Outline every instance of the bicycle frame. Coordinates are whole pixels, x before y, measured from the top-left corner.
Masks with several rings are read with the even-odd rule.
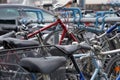
[[[119,75],[116,80],[120,80],[120,73]]]
[[[91,54],[84,53],[86,54],[78,54],[72,55],[76,58],[79,58],[80,60],[84,58],[91,57],[93,65],[95,68],[94,72],[90,79],[91,80],[96,80],[94,79],[98,76],[96,75],[99,75],[100,72],[104,77],[105,78],[107,79],[105,80],[108,80],[107,77],[106,73],[105,73],[101,71],[101,67],[100,60],[98,60],[95,58],[93,57],[95,56],[94,53],[89,53]],[[81,78],[80,76],[80,79],[85,80],[84,76],[83,74]],[[79,75],[81,76],[81,72],[82,73],[81,71]]]
[[[62,34],[60,39],[59,44],[61,44],[65,36],[65,34],[69,33],[69,35],[72,39],[73,41],[77,41],[77,40],[73,34],[68,32],[67,28],[63,22],[62,23],[61,19],[58,18],[56,22],[54,22],[49,25],[39,29],[39,30],[36,31],[27,35],[28,38],[32,37],[41,32],[55,26],[59,24],[60,24],[63,30],[62,29]]]

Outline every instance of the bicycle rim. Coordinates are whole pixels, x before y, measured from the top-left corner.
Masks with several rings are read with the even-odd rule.
[[[115,56],[111,59],[106,67],[105,71],[108,75],[109,80],[115,80],[120,73],[120,55],[117,55]]]

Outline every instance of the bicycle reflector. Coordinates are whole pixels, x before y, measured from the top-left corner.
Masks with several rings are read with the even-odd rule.
[[[120,72],[120,66],[115,66],[114,70],[117,74],[118,73]]]

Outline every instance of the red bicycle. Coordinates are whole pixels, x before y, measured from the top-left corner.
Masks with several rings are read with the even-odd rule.
[[[41,32],[53,27],[57,27],[59,25],[61,28],[53,30],[52,31],[52,32],[48,34],[46,38],[45,38],[43,42],[53,44],[60,44],[60,45],[64,43],[65,39],[67,40],[65,41],[78,41],[74,34],[71,32],[70,33],[67,27],[62,21],[61,19],[57,17],[56,19],[58,19],[56,21],[52,23],[47,26],[40,28],[40,29],[33,32],[27,35],[27,38],[30,38],[40,33],[41,33]],[[31,21],[32,24],[34,21]],[[54,36],[57,35],[56,37]]]

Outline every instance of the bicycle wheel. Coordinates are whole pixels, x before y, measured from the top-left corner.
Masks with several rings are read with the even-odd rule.
[[[44,40],[44,44],[49,44],[54,45],[55,44],[59,44],[60,38],[61,38],[62,30],[56,30],[48,34]],[[66,34],[61,44],[64,45],[71,44],[73,41],[69,34],[70,33],[66,33]],[[75,35],[74,33],[74,36],[77,40],[78,42],[79,40]]]
[[[57,44],[59,43],[59,39],[61,34],[61,30],[56,30],[54,31],[53,31],[47,35],[45,39],[44,38],[44,43],[47,44],[52,44],[50,45]]]
[[[113,57],[109,62],[105,69],[105,71],[108,75],[109,80],[115,80],[120,73],[120,55],[117,55]]]

